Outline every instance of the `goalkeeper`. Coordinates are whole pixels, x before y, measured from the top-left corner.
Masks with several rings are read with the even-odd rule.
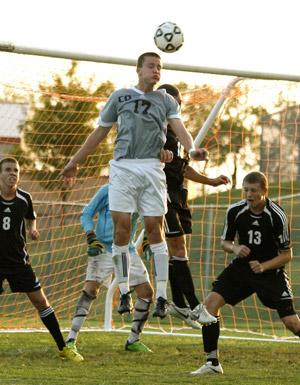
[[[76,348],[76,340],[79,332],[85,320],[89,313],[92,303],[96,298],[99,293],[101,285],[109,286],[114,270],[114,266],[112,258],[113,226],[112,218],[109,209],[108,184],[102,186],[84,209],[80,218],[81,224],[86,233],[88,261],[86,276],[86,280],[84,284],[82,293],[78,301],[69,334],[66,341],[69,348]],[[131,237],[129,246],[130,258],[129,278],[130,286],[134,288],[137,296],[134,309],[131,331],[125,346],[125,350],[136,352],[151,352],[151,350],[139,340],[140,335],[148,318],[150,305],[152,301],[153,290],[150,284],[148,273],[144,264],[138,254],[133,243],[133,239],[136,232],[138,215],[134,213],[132,216],[132,226]],[[122,304],[122,295],[121,301],[118,311],[121,314],[127,312],[127,297],[124,298],[126,303]],[[97,214],[98,216],[95,233],[93,219]],[[132,310],[132,304],[130,301],[130,307]]]

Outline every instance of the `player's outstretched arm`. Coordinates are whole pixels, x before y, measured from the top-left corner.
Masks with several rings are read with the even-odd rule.
[[[36,227],[36,220],[34,219],[32,220],[26,219],[26,224],[27,230],[29,235],[32,240],[36,240],[39,239],[40,234]]]
[[[181,119],[177,119],[173,118],[175,119],[169,119],[168,121],[172,129],[176,135],[179,141],[183,146],[184,148],[189,154],[192,159],[198,161],[208,160],[208,152],[206,149],[202,148],[195,148],[192,136],[191,135],[187,130],[184,125]]]
[[[184,175],[185,178],[194,182],[212,186],[215,187],[220,186],[218,185],[226,184],[230,183],[230,179],[227,176],[221,175],[215,178],[210,178],[203,174],[198,172],[192,167],[188,165],[187,166]]]

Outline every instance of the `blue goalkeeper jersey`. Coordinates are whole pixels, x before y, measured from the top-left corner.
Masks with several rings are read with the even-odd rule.
[[[97,239],[103,244],[108,252],[112,252],[113,234],[113,224],[111,214],[109,210],[108,188],[108,184],[101,187],[94,196],[88,204],[84,208],[80,220],[82,226],[85,232],[92,231],[95,231],[96,235]],[[138,214],[134,213],[132,216],[131,236],[129,246],[129,250],[130,252],[135,250],[134,244],[133,242],[137,228],[137,224]],[[98,214],[96,228],[95,230],[94,229],[94,219]]]

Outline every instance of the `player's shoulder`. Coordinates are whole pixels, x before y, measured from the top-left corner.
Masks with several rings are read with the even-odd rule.
[[[20,199],[25,200],[27,202],[31,201],[32,199],[32,197],[30,193],[20,188],[17,188],[16,193],[16,197]]]
[[[120,88],[115,90],[111,93],[110,98],[110,99],[117,98],[122,95],[128,91],[128,89],[124,88]]]
[[[266,198],[266,210],[270,210],[274,217],[275,216],[279,217],[281,219],[286,216],[284,209],[276,202],[269,198]]]
[[[235,213],[237,214],[248,209],[247,201],[244,199],[230,205],[227,210],[228,213]]]
[[[163,89],[157,89],[153,92],[155,93],[161,97],[161,98],[165,100],[170,101],[177,104],[177,102],[175,98],[171,95],[168,93],[167,93],[166,89],[162,88]]]

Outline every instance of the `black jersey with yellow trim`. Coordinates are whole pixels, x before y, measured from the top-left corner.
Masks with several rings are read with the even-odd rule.
[[[173,152],[173,158],[172,162],[165,164],[164,170],[166,175],[166,179],[168,190],[174,190],[176,191],[184,188],[184,175],[185,169],[188,164],[188,159],[181,157],[181,153],[183,150],[181,145],[172,129],[168,126],[166,138],[166,142],[164,148],[165,150],[169,150]]]
[[[26,226],[25,219],[32,220],[36,219],[36,215],[33,209],[32,199],[30,193],[18,188],[16,191],[16,195],[14,199],[10,200],[6,200],[0,196],[0,242],[1,246],[0,251],[0,268],[8,268],[15,267],[27,264],[29,259],[28,253],[26,247]]]
[[[223,240],[233,241],[237,238],[238,244],[243,244],[250,248],[251,252],[247,258],[243,258],[242,261],[257,260],[262,262],[273,258],[277,256],[280,250],[287,250],[291,248],[290,233],[288,220],[284,211],[279,205],[270,199],[266,197],[266,204],[262,213],[258,215],[251,212],[246,199],[231,205],[227,210],[222,237]]]

